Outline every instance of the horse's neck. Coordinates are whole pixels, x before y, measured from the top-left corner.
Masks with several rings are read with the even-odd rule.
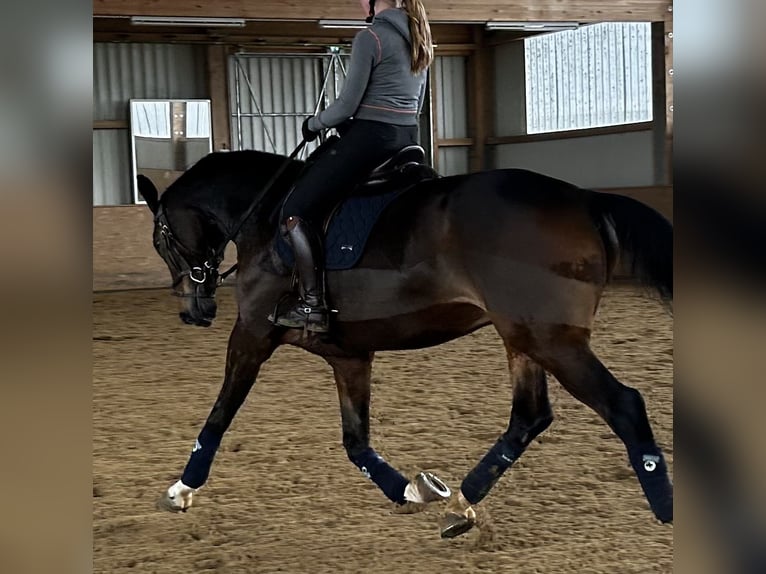
[[[182,196],[181,201],[203,213],[207,219],[215,223],[223,237],[229,237],[239,226],[251,206],[255,203],[255,208],[248,217],[239,234],[239,240],[246,236],[248,241],[256,240],[259,244],[265,238],[273,236],[276,230],[278,212],[287,190],[304,165],[296,160],[278,180],[277,187],[263,189],[285,158],[273,158],[267,154],[260,156],[251,154],[246,157],[247,170],[243,169],[243,156],[230,155],[225,158],[228,162],[219,166],[219,170],[229,169],[228,176],[234,173],[236,177],[216,177],[203,187],[197,187],[191,195]],[[223,175],[223,171],[219,171],[217,175]],[[269,161],[264,160],[267,155]]]
[[[248,241],[261,237],[265,238],[272,236],[276,228],[276,219],[271,217],[275,210],[274,202],[265,201],[261,193],[256,192],[251,196],[234,193],[228,193],[219,189],[214,193],[205,198],[200,198],[197,203],[210,220],[214,222],[223,236],[230,239],[236,243],[246,236]],[[231,236],[239,227],[239,231],[235,237]],[[255,208],[249,214],[247,213],[255,203]]]

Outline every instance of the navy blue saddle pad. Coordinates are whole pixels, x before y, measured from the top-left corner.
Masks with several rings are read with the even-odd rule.
[[[396,196],[404,191],[400,189],[383,194],[370,196],[353,196],[343,201],[332,217],[327,232],[325,240],[325,266],[327,270],[341,270],[353,268],[359,260],[364,250],[367,240],[374,225],[383,211]],[[275,243],[275,250],[286,266],[290,267],[294,266],[294,256],[290,247],[278,231]]]

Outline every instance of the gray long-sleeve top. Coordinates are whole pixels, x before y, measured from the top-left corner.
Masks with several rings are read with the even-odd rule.
[[[426,84],[426,71],[414,75],[411,70],[411,45],[408,16],[405,10],[390,8],[376,15],[371,26],[358,32],[353,41],[349,68],[341,94],[330,106],[309,120],[309,128],[315,131],[336,126],[350,118],[373,120],[399,125],[416,125],[423,102]]]

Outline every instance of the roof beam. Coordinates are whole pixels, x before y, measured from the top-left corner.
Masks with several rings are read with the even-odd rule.
[[[540,0],[524,3],[511,3],[507,1],[465,0],[454,1],[424,0],[431,22],[453,22],[520,21],[566,21],[589,22],[618,21],[664,21],[671,0],[614,0],[607,2],[600,0]],[[94,16],[171,16],[194,17],[223,17],[262,20],[281,20],[358,19],[363,16],[356,4],[347,0],[330,0],[308,3],[301,0],[221,0],[217,2],[189,2],[185,0],[94,0]]]

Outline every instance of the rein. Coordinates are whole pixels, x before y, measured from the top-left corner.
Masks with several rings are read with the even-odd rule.
[[[245,212],[233,229],[224,239],[221,245],[215,252],[215,256],[219,256],[222,258],[226,245],[238,234],[241,228],[255,210],[265,200],[265,195],[294,159],[307,143],[304,138],[300,143],[280,166],[279,168],[266,183],[259,194],[255,195],[261,199],[253,202]],[[231,271],[230,269],[227,274]]]
[[[174,248],[174,244],[188,254],[192,251],[186,247],[173,234],[161,202],[158,208],[155,220],[160,226],[160,232],[163,237],[168,257],[175,260],[176,265],[181,271],[174,280],[172,285],[174,289],[187,274],[196,285],[196,292],[210,277],[216,280],[216,286],[220,286],[226,278],[239,267],[236,263],[225,272],[219,275],[218,268],[223,259],[224,252],[227,244],[235,238],[244,224],[265,199],[266,194],[308,142],[303,139],[265,184],[256,198],[260,198],[253,201],[234,227],[224,238],[219,247],[212,251],[211,256],[200,265],[192,266],[178,248]],[[184,265],[177,265],[179,261]]]

